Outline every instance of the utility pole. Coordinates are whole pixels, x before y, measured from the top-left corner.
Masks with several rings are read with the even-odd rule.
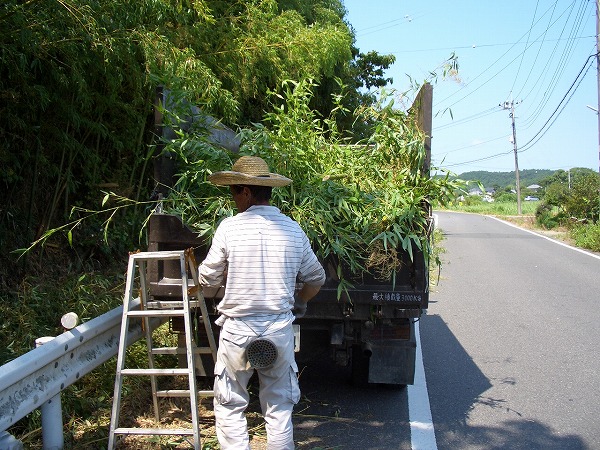
[[[510,117],[512,120],[512,131],[513,143],[515,166],[516,188],[517,194],[517,209],[518,215],[522,215],[521,198],[520,181],[518,161],[517,143],[516,134],[516,130],[514,109],[515,103],[511,100],[510,102],[506,101],[502,104],[498,105],[505,109],[510,110]],[[597,0],[598,3],[600,0]]]
[[[599,169],[600,174],[600,0],[596,0],[596,48],[597,52],[596,57],[597,66],[598,104],[597,114],[598,120],[598,129],[599,151],[598,155]]]

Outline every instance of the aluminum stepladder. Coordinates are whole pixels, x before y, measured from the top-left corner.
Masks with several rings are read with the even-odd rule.
[[[200,354],[209,354],[216,362],[216,344],[210,321],[207,307],[198,282],[197,268],[192,249],[177,251],[142,252],[131,254],[129,258],[121,327],[109,437],[108,450],[115,449],[117,435],[170,435],[193,436],[195,450],[201,450],[201,438],[198,414],[198,396],[213,396],[213,391],[199,391],[197,387],[196,374],[206,375]],[[162,397],[189,397],[190,401],[192,428],[129,428],[119,427],[119,420],[123,380],[123,376],[145,376],[150,377],[155,418],[158,423],[160,419],[158,399]],[[149,286],[146,275],[148,262],[179,260],[181,272],[181,300],[153,301],[149,294]],[[157,317],[162,323],[172,317],[183,318],[185,338],[185,349],[178,347],[169,347],[155,348],[150,320]],[[125,368],[125,359],[127,344],[127,334],[132,321],[141,321],[145,336],[148,356],[148,368]],[[161,354],[174,355],[185,351],[187,364],[185,368],[156,368],[154,355]],[[175,390],[159,390],[157,378],[161,376],[175,376],[184,375],[188,377],[189,389]],[[198,323],[203,322],[209,346],[201,347],[197,346],[194,337],[191,312],[193,308],[201,308]],[[140,309],[132,309],[136,284],[136,271],[139,276],[139,289]],[[192,274],[193,286],[190,286],[188,272]]]

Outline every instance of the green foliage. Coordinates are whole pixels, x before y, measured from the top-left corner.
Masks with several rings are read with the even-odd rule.
[[[537,221],[548,227],[555,226],[559,224],[566,225],[573,221],[588,221],[597,222],[600,214],[600,175],[589,169],[573,169],[570,178],[565,171],[559,171],[545,181],[546,186],[543,204],[537,212]]]
[[[516,203],[517,201],[517,195],[509,192],[503,192],[493,197],[496,202],[505,203],[513,202]]]
[[[284,79],[297,79],[312,78],[318,80],[334,76],[336,67],[345,65],[353,58],[350,50],[351,36],[339,13],[341,6],[340,1],[282,2],[281,8],[275,0],[257,2],[238,2],[233,4],[217,1],[209,1],[215,24],[204,29],[195,45],[198,54],[207,55],[203,58],[211,69],[240,103],[239,123],[245,125],[260,121],[269,108],[265,94],[269,90],[277,90]],[[291,8],[297,6],[299,10]]]
[[[189,100],[202,106],[205,111],[230,122],[250,123],[260,120],[269,106],[264,99],[266,90],[278,88],[284,79],[333,79],[351,60],[351,33],[343,21],[344,9],[340,1],[226,3],[218,1],[176,2],[135,2],[87,0],[76,4],[71,1],[32,1],[24,3],[9,0],[0,7],[0,41],[3,46],[0,85],[0,94],[4,101],[0,159],[7,167],[0,180],[7,184],[8,202],[23,203],[37,199],[41,191],[47,196],[39,204],[49,206],[45,212],[37,203],[31,205],[31,220],[42,222],[42,233],[54,222],[58,210],[63,220],[74,202],[84,203],[98,195],[95,186],[109,183],[121,185],[121,194],[141,191],[134,184],[143,178],[149,156],[145,149],[149,135],[146,126],[156,84],[163,84],[174,90],[186,90]]]
[[[475,199],[463,202],[455,202],[449,205],[448,209],[473,213],[503,216],[517,216],[517,206],[516,199],[513,201],[504,202],[497,201],[490,203],[481,201],[481,199]],[[522,202],[522,215],[534,215],[537,205],[533,202]],[[478,197],[476,196],[470,196],[467,200],[471,197]]]
[[[576,167],[566,171],[561,169],[554,172],[543,179],[537,184],[539,184],[545,187],[557,183],[563,184],[567,186],[571,183],[577,180],[580,176],[585,175],[596,172],[588,168],[582,168]]]
[[[394,80],[390,78],[384,78],[384,70],[386,69],[395,62],[395,57],[392,55],[380,55],[375,51],[371,51],[366,54],[360,53],[356,61],[356,65],[358,69],[359,79],[361,82],[361,87],[365,87],[366,89],[370,89],[374,87],[378,88],[382,88]]]
[[[600,252],[600,222],[595,224],[588,224],[576,226],[571,232],[571,236],[575,240],[575,244],[579,247],[586,248],[596,252]]]
[[[559,182],[555,182],[546,186],[544,197],[544,202],[551,206],[561,207],[565,202],[568,195],[568,184]]]
[[[480,205],[484,203],[482,198],[478,195],[470,195],[465,197],[461,204],[467,207],[478,205]]]
[[[72,208],[93,208],[103,189],[112,189],[119,195],[137,200],[148,197],[149,162],[152,155],[147,151],[152,130],[147,127],[153,101],[155,84],[161,82],[186,88],[194,99],[230,117],[235,115],[236,106],[230,94],[219,87],[219,82],[189,49],[181,50],[181,38],[190,38],[189,27],[199,27],[210,21],[202,2],[195,2],[182,9],[172,2],[74,1],[28,1],[7,0],[0,7],[0,89],[2,122],[0,128],[0,161],[5,168],[0,175],[0,182],[5,193],[0,201],[0,245],[2,266],[10,266],[9,252],[42,238],[57,225],[70,221]],[[131,227],[124,227],[123,234],[129,233],[131,241],[137,234],[140,223],[120,214],[116,216]],[[66,241],[54,243],[62,245],[73,242],[73,230],[68,229]]]
[[[374,124],[355,120],[356,116],[352,112],[363,107],[372,106],[377,103],[377,89],[384,86],[392,80],[383,77],[383,73],[395,60],[394,55],[379,55],[375,50],[365,54],[352,47],[353,60],[348,64],[338,65],[334,68],[334,75],[330,77],[324,77],[315,88],[315,94],[311,100],[311,107],[320,113],[321,117],[329,117],[334,109],[338,109],[335,119],[337,128],[354,143],[367,138],[373,131]],[[341,104],[336,104],[335,97],[341,97]]]
[[[357,276],[369,267],[369,260],[375,254],[383,255],[393,264],[395,252],[401,250],[412,252],[413,248],[421,248],[428,255],[428,201],[446,203],[457,186],[445,178],[432,178],[422,170],[425,156],[424,138],[412,116],[395,108],[393,101],[384,96],[379,104],[361,111],[362,117],[378,125],[369,139],[359,145],[347,145],[335,127],[335,116],[321,120],[309,106],[315,84],[308,81],[284,83],[282,94],[271,92],[272,113],[268,114],[264,125],[243,131],[240,154],[258,155],[265,159],[272,170],[294,179],[291,186],[274,190],[274,202],[282,211],[295,219],[306,232],[319,257],[336,264],[339,275]],[[204,144],[202,136],[182,134],[179,139],[169,144],[168,149],[176,153],[183,162],[178,184],[165,205],[200,232],[211,234],[220,218],[233,214],[233,207],[226,192],[219,191],[205,180],[210,173],[230,167],[234,156]]]
[[[57,271],[55,279],[48,283],[41,283],[38,277],[24,278],[16,291],[2,293],[0,300],[0,313],[4,319],[0,331],[0,339],[7,344],[0,351],[0,366],[31,349],[35,340],[39,337],[47,335],[56,335],[62,333],[60,322],[62,315],[70,311],[76,312],[82,321],[87,321],[119,305],[121,301],[123,286],[122,265],[119,271],[107,276],[93,270],[77,275],[67,275],[68,267],[62,268],[62,273]]]
[[[578,219],[598,221],[600,210],[600,174],[592,172],[583,174],[573,181],[572,188],[568,193],[564,203],[564,207],[567,214]]]
[[[561,212],[559,208],[551,205],[552,204],[545,202],[540,203],[536,210],[535,215],[536,220],[537,224],[547,229],[551,229],[555,228],[563,223],[565,217],[563,212]]]
[[[259,121],[271,106],[266,100],[266,91],[279,89],[283,80],[311,78],[329,83],[339,73],[345,74],[353,56],[351,31],[343,20],[345,11],[340,1],[328,0],[305,2],[225,2],[214,0],[173,2],[169,0],[143,1],[58,0],[21,2],[17,0],[8,0],[0,5],[0,88],[2,122],[0,126],[0,184],[5,194],[0,201],[0,258],[4,267],[13,263],[6,255],[16,248],[29,246],[30,242],[48,239],[48,232],[67,223],[64,241],[54,240],[55,245],[72,245],[79,238],[71,227],[79,216],[72,216],[73,207],[91,211],[105,190],[137,202],[148,198],[153,188],[150,180],[153,148],[148,146],[154,138],[151,120],[156,85],[164,85],[174,92],[186,92],[186,99],[226,123],[248,124]],[[109,218],[131,225],[122,234],[134,243],[141,222],[126,216],[121,209]],[[319,105],[328,113],[333,107],[330,102]]]

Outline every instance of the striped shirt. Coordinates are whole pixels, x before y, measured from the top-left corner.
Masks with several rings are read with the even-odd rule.
[[[224,282],[224,273],[227,272],[225,294],[218,306],[218,311],[226,317],[237,318],[288,313],[292,309],[296,281],[319,286],[325,283],[325,272],[311,248],[307,236],[296,222],[282,213],[274,206],[256,205],[232,217],[224,219],[215,232],[212,244],[207,256],[199,268],[200,283],[207,286],[218,287]]]

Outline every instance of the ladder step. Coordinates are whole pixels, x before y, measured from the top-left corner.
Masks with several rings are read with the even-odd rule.
[[[144,317],[167,316],[184,316],[184,310],[160,309],[152,309],[150,310],[134,310],[127,312],[127,316]]]
[[[147,302],[147,308],[149,309],[156,310],[173,308],[174,309],[183,309],[183,301],[179,300],[168,300],[164,301],[151,301]],[[189,307],[192,308],[200,307],[200,300],[192,300],[188,301]]]
[[[152,348],[152,354],[172,355],[179,354],[187,354],[186,348],[181,347],[163,347],[159,348]],[[212,354],[212,349],[209,347],[195,347],[193,350],[195,354]]]
[[[185,390],[171,389],[169,390],[160,390],[155,393],[159,397],[190,397],[190,390]],[[200,390],[196,393],[202,397],[214,397],[214,390]]]
[[[129,258],[138,261],[161,260],[175,260],[180,259],[184,252],[185,251],[159,251],[155,252],[140,252],[130,255]]]
[[[165,369],[151,368],[144,369],[122,369],[121,372],[122,375],[184,375],[189,375],[190,371],[186,368],[182,369],[169,368]]]
[[[115,434],[128,435],[194,435],[194,429],[180,428],[167,429],[159,428],[127,428],[121,427],[115,429],[114,432]]]

